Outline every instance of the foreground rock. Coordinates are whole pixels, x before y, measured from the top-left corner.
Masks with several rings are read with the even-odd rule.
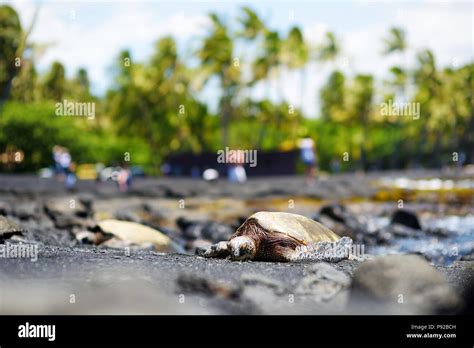
[[[151,244],[157,251],[164,252],[170,252],[174,251],[171,239],[159,231],[158,231],[147,226],[132,222],[108,219],[100,222],[97,225],[103,233],[112,235],[113,237],[105,242],[108,246],[115,247],[122,247],[128,245],[137,245],[142,247],[146,247]]]
[[[375,258],[362,263],[355,272],[352,284],[351,303],[358,311],[373,313],[375,307],[386,311],[403,313],[422,314],[454,313],[461,305],[459,297],[451,286],[447,283],[442,274],[421,257],[414,255],[390,255]]]
[[[333,299],[339,292],[348,288],[351,282],[350,277],[342,271],[339,271],[327,263],[321,262],[323,263],[318,263],[311,266],[308,271],[309,275],[302,279],[295,290],[297,294],[302,295],[311,296],[318,301],[327,301]]]
[[[15,235],[19,235],[20,236],[22,235],[24,231],[19,225],[3,216],[0,215],[0,243],[1,243],[5,240],[10,238]]]

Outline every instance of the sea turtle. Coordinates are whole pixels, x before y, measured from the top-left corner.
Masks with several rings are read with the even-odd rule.
[[[233,260],[255,260],[278,261],[293,261],[313,257],[323,259],[317,255],[319,250],[323,249],[327,250],[341,241],[341,237],[323,225],[309,218],[295,214],[280,212],[266,212],[262,211],[252,215],[241,225],[231,237],[229,241],[223,241],[213,245],[203,253],[203,257],[217,257],[224,258],[229,257]],[[341,246],[345,247],[353,241],[343,236]]]

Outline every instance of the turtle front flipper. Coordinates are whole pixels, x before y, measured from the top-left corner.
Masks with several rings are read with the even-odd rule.
[[[225,241],[222,241],[215,244],[214,244],[201,255],[202,256],[208,258],[225,258],[230,255],[230,253],[229,242]]]

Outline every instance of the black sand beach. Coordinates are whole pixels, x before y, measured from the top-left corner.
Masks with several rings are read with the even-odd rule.
[[[67,192],[52,179],[41,179],[31,176],[0,176],[0,214],[23,229],[22,234],[4,239],[3,245],[34,245],[38,252],[36,260],[18,257],[0,257],[1,314],[245,314],[354,314],[359,313],[396,314],[456,313],[463,310],[473,278],[472,252],[449,259],[431,258],[429,253],[420,253],[412,260],[397,255],[390,262],[404,268],[409,264],[416,269],[418,263],[436,269],[435,274],[428,271],[420,276],[418,288],[402,285],[411,280],[407,274],[389,274],[384,281],[399,283],[406,300],[377,295],[377,278],[372,285],[362,273],[354,280],[357,269],[365,262],[380,262],[373,267],[386,267],[379,261],[383,254],[372,254],[370,248],[385,245],[392,254],[391,241],[381,239],[383,232],[358,231],[370,227],[366,222],[375,217],[389,217],[396,209],[396,203],[377,199],[382,189],[376,184],[381,175],[360,176],[355,174],[323,178],[312,187],[304,186],[302,178],[270,178],[252,179],[244,185],[233,185],[226,182],[211,183],[187,179],[137,179],[129,193],[119,193],[112,183],[79,182],[76,192]],[[320,208],[341,205],[346,209],[345,232],[368,247],[366,255],[356,260],[345,260],[331,264],[308,261],[292,263],[262,262],[237,262],[219,259],[205,259],[195,254],[199,249],[232,232],[250,213],[260,210],[276,210],[293,212],[331,223]],[[95,223],[106,218],[133,221],[156,228],[169,236],[181,252],[165,253],[154,251],[151,246],[117,245],[113,248],[85,243],[76,237],[81,231],[93,232]],[[417,214],[422,222],[454,215],[465,217],[473,214],[472,205],[466,204],[466,192],[462,191],[443,203],[433,196],[432,200],[407,199],[405,208]],[[416,238],[429,241],[435,233],[448,233],[439,240],[451,239],[450,230],[424,228]],[[410,178],[429,177],[429,173],[411,173]],[[393,240],[404,239],[397,230],[390,235]],[[413,197],[413,192],[406,191],[397,194]],[[415,233],[408,228],[402,233]],[[190,230],[188,226],[202,226]],[[430,294],[429,288],[438,289]]]

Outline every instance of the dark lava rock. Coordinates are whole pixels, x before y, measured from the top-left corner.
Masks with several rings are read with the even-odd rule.
[[[74,216],[66,214],[55,214],[53,219],[55,224],[56,228],[61,229],[71,229],[72,227],[79,226],[83,226],[85,222],[79,219]]]
[[[398,209],[400,210],[395,211],[391,218],[391,224],[398,224],[406,226],[416,230],[420,230],[422,229],[419,221],[417,216],[413,213],[407,210],[403,209]]]
[[[141,207],[143,211],[149,215],[150,217],[151,218],[155,220],[161,220],[161,219],[165,218],[164,214],[161,212],[152,207],[151,205],[147,203],[143,203]]]
[[[49,218],[53,221],[56,228],[61,229],[71,229],[76,226],[83,227],[87,227],[87,221],[83,219],[76,216],[72,210],[71,213],[67,213],[60,211],[51,208],[48,204],[44,204],[44,211]]]
[[[18,225],[18,224],[11,220],[3,216],[0,216],[0,243],[4,243],[4,240],[8,239],[15,235],[23,235],[24,229]]]
[[[203,277],[190,274],[181,274],[177,279],[178,291],[189,294],[200,294],[215,297],[213,296],[228,299],[240,299],[242,292],[242,288],[239,286],[234,286],[230,284],[214,281],[210,279]]]
[[[94,197],[91,195],[83,195],[85,194],[78,196],[79,201],[86,210],[92,212],[93,210]]]
[[[78,244],[73,233],[67,229],[63,229],[57,228],[52,221],[45,216],[44,216],[38,220],[28,220],[22,223],[25,229],[23,236],[29,241],[33,241],[38,242],[49,245],[64,246],[74,246]]]
[[[315,217],[315,219],[328,227],[341,236],[347,236],[359,243],[374,244],[373,237],[368,234],[368,229],[366,224],[358,219],[358,217],[343,206],[338,204],[329,205],[323,206]]]
[[[212,246],[212,242],[206,240],[200,239],[195,239],[197,240],[190,241],[187,246],[187,249],[197,255],[200,255]]]
[[[183,248],[186,242],[178,231],[175,230],[170,228],[164,227],[160,225],[148,223],[143,223],[143,224],[150,227],[160,231],[161,232],[172,239],[174,242],[178,244]]]
[[[460,260],[463,261],[474,261],[474,252],[471,253],[463,256],[462,256]],[[474,286],[473,287],[474,289]]]
[[[221,241],[229,239],[234,232],[233,228],[227,225],[214,222],[210,222],[204,225],[202,232],[202,238],[210,240],[215,243]]]
[[[327,226],[341,236],[347,236],[351,238],[357,243],[362,243],[369,246],[389,244],[395,238],[407,238],[418,237],[421,231],[421,227],[416,216],[411,212],[404,210],[397,210],[392,217],[390,224],[379,229],[369,229],[369,221],[357,216],[341,205],[337,204],[323,206],[319,213],[312,218]]]
[[[184,231],[185,229],[193,224],[193,221],[186,219],[188,218],[183,217],[179,217],[176,221],[177,226],[182,230]]]
[[[322,207],[319,212],[319,215],[325,215],[329,217],[333,220],[344,224],[346,223],[347,213],[347,211],[345,207],[341,205],[337,204],[332,204],[334,205],[327,205]]]
[[[9,203],[1,201],[0,204],[0,215],[2,215],[6,216],[11,214],[12,210],[12,209]]]
[[[188,240],[193,240],[200,239],[202,236],[202,231],[203,225],[201,224],[195,224],[193,225],[192,225],[183,230],[182,229],[182,234],[185,239]]]
[[[389,225],[384,227],[377,231],[376,235],[379,242],[387,242],[395,237],[402,238],[409,238],[418,237],[421,231],[402,225],[398,224]]]
[[[393,312],[419,314],[453,313],[460,307],[460,300],[458,296],[444,278],[442,274],[420,256],[414,255],[387,255],[363,262],[354,273],[352,284],[351,303],[364,307],[362,311],[371,313],[376,306],[380,305]]]
[[[204,239],[212,241],[214,243],[225,240],[228,240],[233,233],[234,233],[234,229],[230,226],[225,224],[218,223],[211,221],[192,221],[185,219],[187,218],[179,217],[176,223],[181,230],[184,238],[188,240]]]
[[[28,202],[24,203],[19,203],[14,206],[12,211],[13,215],[22,220],[24,220],[32,218],[37,218],[40,212],[39,206],[34,202]]]
[[[438,237],[441,238],[445,238],[449,237],[450,233],[450,231],[444,228],[440,227],[435,227],[433,228],[429,228],[425,230],[426,233],[432,236]]]

